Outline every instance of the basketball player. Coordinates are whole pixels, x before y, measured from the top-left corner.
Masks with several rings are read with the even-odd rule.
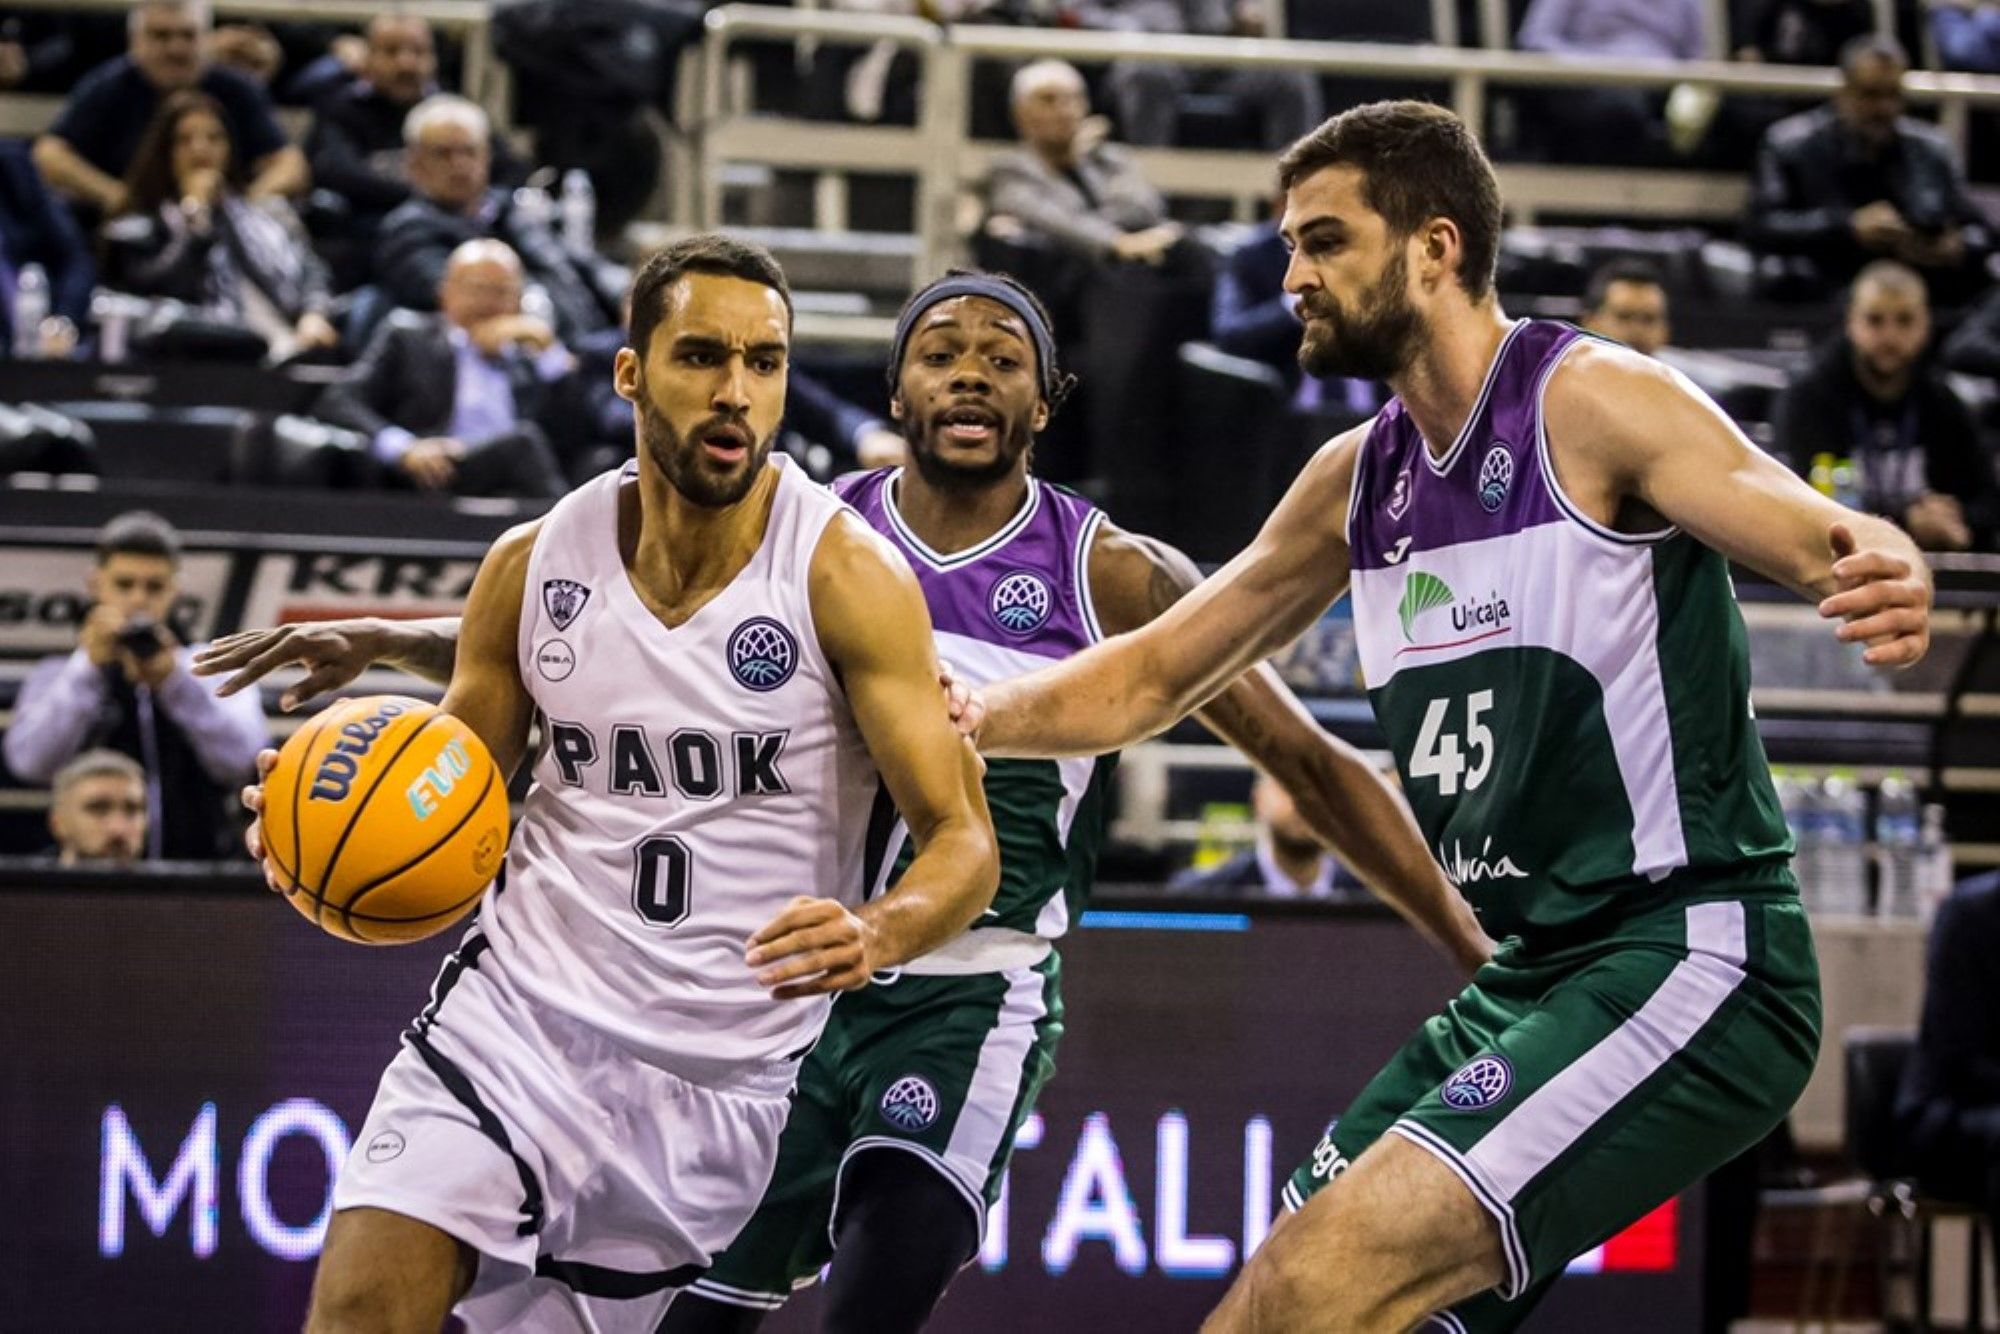
[[[545,737],[507,868],[389,1069],[339,1180],[307,1329],[434,1332],[453,1304],[474,1329],[653,1331],[666,1303],[740,1228],[766,1187],[800,1060],[820,1035],[833,992],[857,987],[958,935],[992,901],[998,856],[970,752],[947,721],[923,594],[905,563],[832,495],[769,453],[784,401],[791,309],[784,276],[766,252],[717,236],[696,236],[654,256],[634,279],[630,344],[616,356],[616,386],[636,407],[637,462],[599,477],[497,543],[472,586],[443,707],[478,732],[506,773],[521,761],[533,713],[545,718]],[[901,812],[918,851],[893,891],[867,899],[892,811]]]
[[[662,1334],[749,1331],[832,1258],[825,1328],[883,1334],[920,1328],[955,1273],[975,1256],[1019,1126],[1051,1071],[1062,1024],[1058,939],[1085,904],[1102,835],[1111,759],[996,761],[984,779],[1002,851],[1002,890],[973,931],[901,969],[901,977],[843,997],[803,1072],[770,1190],[748,1227],[669,1311]],[[1158,542],[1121,531],[1080,497],[1030,475],[1031,444],[1067,391],[1044,312],[1023,288],[999,276],[960,272],[930,285],[906,304],[893,347],[891,411],[908,440],[913,467],[850,475],[836,489],[911,562],[924,589],[943,651],[966,680],[1013,675],[1155,618],[1199,580],[1187,558]],[[1471,971],[1493,948],[1424,848],[1402,803],[1362,757],[1325,734],[1264,667],[1209,703],[1201,718],[1288,785],[1346,861]],[[374,652],[434,671],[438,628],[350,623],[259,632],[221,665],[305,660],[315,671],[299,688],[328,688],[354,676]],[[883,868],[892,882],[905,856]]]
[[[960,703],[989,755],[1096,755],[1158,732],[1305,629],[1351,584],[1365,680],[1425,836],[1502,947],[1461,995],[1417,1034],[1346,1110],[1284,1192],[1289,1209],[1209,1322],[1211,1331],[1404,1330],[1426,1323],[1452,1331],[1512,1329],[1568,1262],[1760,1139],[1791,1107],[1812,1068],[1821,1022],[1816,965],[1789,864],[1790,846],[1749,706],[1745,638],[1726,567],[1732,558],[1810,598],[1878,666],[1914,663],[1928,648],[1929,571],[1903,532],[1825,500],[1751,445],[1710,401],[1661,364],[1558,324],[1505,317],[1492,290],[1501,208],[1491,168],[1467,127],[1437,106],[1398,101],[1352,108],[1292,146],[1280,163],[1290,291],[1306,319],[1300,361],[1308,373],[1385,379],[1397,396],[1370,422],[1328,442],[1247,550],[1150,625]]]

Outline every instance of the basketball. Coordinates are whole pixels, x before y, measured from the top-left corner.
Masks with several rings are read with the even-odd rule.
[[[467,725],[431,704],[408,697],[375,696],[344,701],[321,712],[288,740],[265,783],[261,833],[267,856],[276,866],[288,899],[300,912],[332,935],[368,945],[415,941],[442,931],[470,911],[501,867],[509,835],[509,805],[505,781],[485,746]]]

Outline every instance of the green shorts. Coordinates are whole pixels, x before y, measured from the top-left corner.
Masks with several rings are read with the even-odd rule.
[[[1820,1011],[1817,965],[1806,918],[1794,896],[1682,903],[1624,923],[1606,939],[1535,954],[1513,941],[1366,1086],[1284,1188],[1286,1207],[1296,1210],[1386,1132],[1431,1152],[1460,1179],[1498,1223],[1508,1275],[1500,1287],[1436,1318],[1449,1331],[1511,1330],[1572,1258],[1592,1248],[1760,1140],[1786,1115],[1805,1086],[1818,1050]]]
[[[1019,1127],[1054,1068],[1053,1052],[1062,1032],[1058,955],[1031,967],[965,976],[904,975],[839,998],[820,1042],[804,1064],[779,1146],[771,1183],[751,1220],[691,1289],[721,1303],[775,1310],[829,1261],[842,1172],[851,1156],[874,1147],[912,1153],[932,1165],[960,1192],[976,1215],[980,1241]]]

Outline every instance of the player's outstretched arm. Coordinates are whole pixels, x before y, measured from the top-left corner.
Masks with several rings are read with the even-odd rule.
[[[1425,847],[1413,816],[1403,798],[1361,753],[1321,728],[1267,663],[1248,671],[1200,709],[1197,718],[1287,788],[1310,827],[1367,886],[1470,973],[1486,962],[1496,947]],[[1106,523],[1090,555],[1092,598],[1105,629],[1120,632],[1139,628],[1160,617],[1201,583],[1200,572],[1184,554],[1158,539],[1125,533]]]
[[[1864,659],[1875,666],[1904,666],[1921,659],[1929,645],[1930,570],[1914,542],[1894,523],[1847,509],[1813,490],[1788,469],[1752,445],[1720,409],[1676,371],[1624,349],[1591,342],[1576,347],[1550,378],[1544,401],[1545,424],[1563,485],[1576,502],[1605,517],[1621,499],[1635,502],[1730,558],[1817,602],[1822,616],[1843,621],[1837,637],[1868,644]]]
[[[295,623],[264,629],[242,631],[207,644],[194,658],[194,673],[205,676],[232,673],[217,689],[218,696],[231,695],[286,665],[305,667],[306,674],[283,693],[279,704],[286,711],[354,680],[372,664],[385,664],[439,685],[450,683],[461,622],[458,617],[405,620],[363,618]]]
[[[984,687],[979,740],[984,754],[1038,757],[1088,756],[1106,753],[1155,735],[1202,705],[1251,666],[1297,638],[1345,589],[1350,571],[1344,529],[1355,453],[1366,434],[1365,426],[1338,437],[1320,450],[1293,484],[1251,545],[1158,618],[1043,670]]]
[[[533,702],[519,674],[518,643],[528,564],[541,521],[512,528],[497,541],[483,561],[467,600],[452,675],[440,707],[470,726],[487,747],[503,775],[512,776],[523,758],[533,716]]]
[[[990,904],[999,880],[998,848],[981,786],[982,763],[952,726],[940,691],[932,625],[919,585],[902,558],[857,519],[843,514],[830,524],[813,557],[808,591],[818,640],[840,681],[867,747],[918,851],[893,890],[850,912],[831,899],[800,899],[753,938],[748,960],[779,999],[860,987],[877,970],[902,964],[958,936]]]

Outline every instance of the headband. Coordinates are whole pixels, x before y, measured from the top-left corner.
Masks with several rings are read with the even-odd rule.
[[[905,309],[899,318],[894,335],[891,380],[899,375],[911,332],[918,319],[931,308],[944,301],[967,296],[982,297],[999,303],[1018,316],[1028,328],[1037,351],[1039,380],[1043,399],[1053,407],[1056,400],[1056,363],[1053,337],[1044,320],[1024,293],[1010,284],[985,275],[965,274],[942,279],[920,292]]]

